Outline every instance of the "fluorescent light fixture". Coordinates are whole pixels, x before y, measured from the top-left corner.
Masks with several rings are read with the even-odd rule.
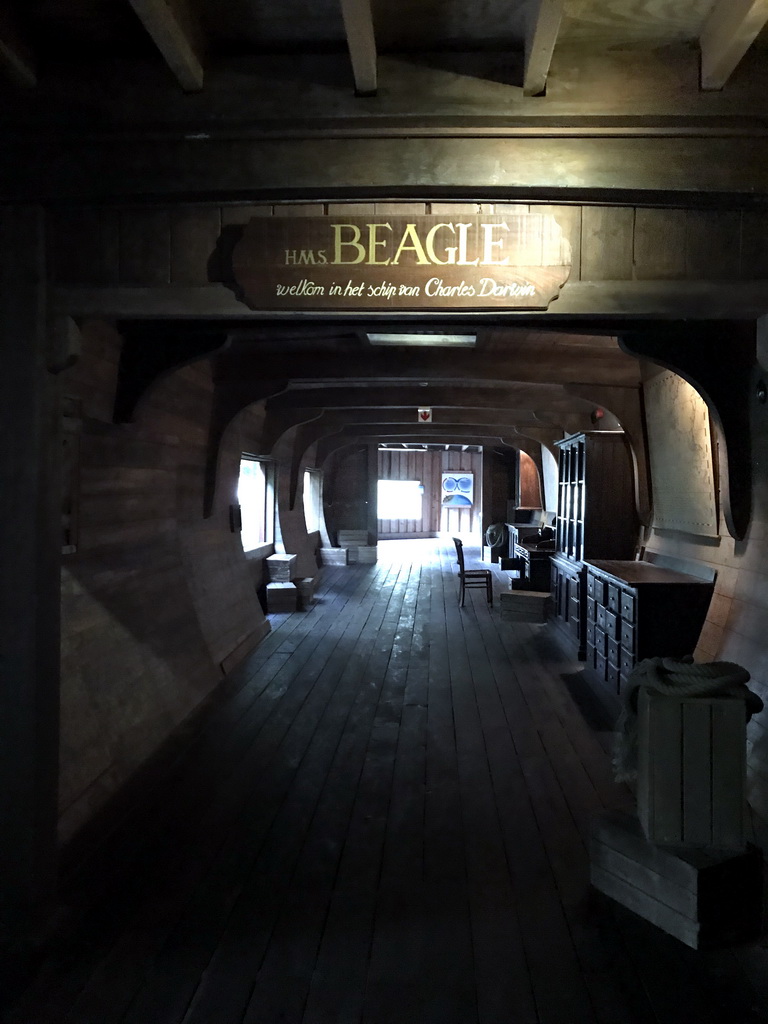
[[[476,335],[434,334],[400,333],[367,334],[370,345],[382,346],[406,346],[429,347],[474,347],[476,343]]]

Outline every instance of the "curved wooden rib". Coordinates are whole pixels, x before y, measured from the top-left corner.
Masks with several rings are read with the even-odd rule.
[[[645,526],[650,526],[652,519],[652,504],[650,475],[641,388],[613,387],[602,385],[580,384],[575,383],[564,386],[569,393],[592,402],[614,414],[621,424],[629,441],[633,464],[635,501],[639,520]]]
[[[724,450],[720,463],[723,513],[729,533],[737,540],[743,539],[749,524],[752,506],[750,414],[752,375],[756,357],[756,331],[754,323],[737,321],[721,321],[698,324],[687,324],[669,332],[635,333],[619,339],[623,351],[640,358],[646,358],[678,374],[696,389],[705,401],[719,429]]]

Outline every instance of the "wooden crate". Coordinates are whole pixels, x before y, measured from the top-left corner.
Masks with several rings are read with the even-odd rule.
[[[290,582],[271,582],[266,586],[267,602],[267,610],[269,614],[291,612],[296,611],[298,602],[298,592],[296,586]]]
[[[736,698],[698,698],[680,699],[659,695],[642,689],[638,700],[638,816],[647,838],[654,843],[736,850],[743,849],[746,841],[746,718],[744,700]]]
[[[513,592],[500,592],[499,599],[502,619],[509,621],[546,622],[547,610],[550,596],[539,592],[518,590]]]
[[[739,853],[701,849],[657,846],[646,838],[637,817],[618,811],[613,811],[593,820],[590,849],[590,881],[595,888],[693,948],[710,948],[751,939],[760,933],[762,907],[762,852],[750,843]]]
[[[357,553],[357,562],[363,564],[373,564],[377,562],[377,545],[361,545],[356,549]]]
[[[298,592],[298,601],[299,607],[303,610],[309,610],[315,602],[314,590],[319,579],[316,577],[301,578],[294,581]]]
[[[269,574],[270,580],[277,582],[288,582],[292,579],[297,558],[296,554],[274,554],[266,558],[267,569]]]
[[[339,547],[356,547],[368,545],[368,534],[367,530],[339,530],[337,534],[337,542]]]
[[[325,566],[344,565],[348,565],[348,548],[320,548],[321,563]]]

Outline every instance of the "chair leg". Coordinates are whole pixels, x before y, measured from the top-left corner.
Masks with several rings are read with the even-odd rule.
[[[463,578],[460,578],[460,607],[464,607],[465,588],[465,584]]]

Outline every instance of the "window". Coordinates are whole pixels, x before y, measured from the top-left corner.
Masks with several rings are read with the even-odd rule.
[[[420,481],[406,480],[380,480],[378,482],[377,507],[377,518],[384,520],[403,520],[408,519],[421,520],[423,513],[423,486]]]
[[[240,505],[242,522],[241,539],[244,551],[250,551],[263,544],[271,544],[274,539],[274,467],[272,463],[243,454],[241,458],[238,488],[238,501]]]
[[[303,493],[303,504],[306,527],[308,533],[320,531],[322,522],[322,476],[319,470],[306,470],[304,474]]]

